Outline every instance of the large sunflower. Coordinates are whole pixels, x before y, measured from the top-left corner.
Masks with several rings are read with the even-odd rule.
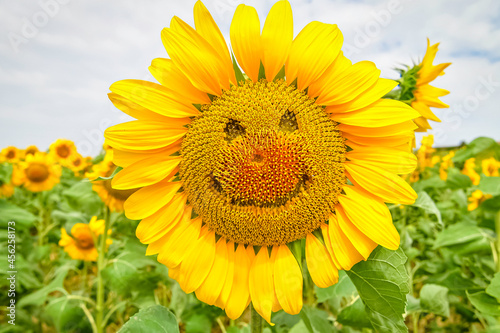
[[[25,161],[22,161],[14,168],[12,178],[12,183],[16,185],[22,185],[31,192],[38,192],[52,189],[54,186],[60,182],[61,170],[61,166],[55,163],[52,157],[42,152],[38,152],[33,155],[27,155]]]
[[[434,87],[429,84],[439,76],[444,75],[444,70],[452,63],[444,63],[436,65],[432,65],[438,50],[439,42],[431,46],[429,40],[427,40],[427,51],[421,63],[418,67],[416,86],[413,92],[414,98],[411,104],[420,114],[421,116],[413,121],[420,127],[415,131],[422,132],[426,132],[431,127],[428,121],[430,120],[440,122],[441,120],[431,111],[430,107],[443,108],[448,108],[448,105],[439,100],[439,97],[449,94],[449,91],[439,88]]]
[[[122,212],[123,210],[123,205],[125,201],[130,195],[136,191],[136,189],[128,190],[122,190],[111,188],[111,180],[95,180],[100,177],[103,178],[110,177],[116,169],[116,165],[112,162],[113,156],[113,150],[107,150],[104,159],[99,163],[92,166],[92,170],[86,173],[85,177],[95,181],[93,183],[92,188],[99,196],[104,203],[109,207],[111,211]]]
[[[187,293],[194,292],[201,301],[222,307],[230,318],[238,318],[251,301],[258,312],[269,322],[272,312],[282,309],[291,314],[297,314],[302,306],[302,273],[297,259],[289,248],[290,243],[305,239],[307,267],[314,282],[322,288],[337,283],[339,269],[349,269],[356,263],[367,258],[378,244],[391,249],[398,249],[400,239],[385,202],[408,204],[414,202],[416,194],[399,175],[414,171],[417,158],[406,150],[416,127],[412,120],[420,115],[405,103],[380,98],[397,86],[395,81],[379,78],[380,72],[373,63],[365,61],[353,64],[340,51],[344,39],[336,25],[311,22],[294,38],[291,6],[287,1],[279,1],[272,7],[261,34],[259,19],[255,9],[244,4],[237,7],[230,29],[231,45],[238,63],[249,79],[245,79],[237,65],[233,63],[222,34],[204,5],[198,1],[194,8],[195,30],[176,16],[162,32],[162,41],[171,59],[154,59],[149,69],[160,84],[136,80],[126,80],[113,83],[109,97],[115,106],[138,120],[110,127],[105,133],[106,141],[114,150],[114,163],[125,168],[112,179],[113,187],[121,190],[142,187],[124,203],[125,214],[132,219],[142,219],[136,233],[141,242],[148,244],[147,255],[158,254],[158,260],[170,268],[170,274]]]

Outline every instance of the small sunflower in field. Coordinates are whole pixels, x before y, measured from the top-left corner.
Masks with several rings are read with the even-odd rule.
[[[33,155],[38,152],[39,152],[39,151],[38,147],[34,145],[31,145],[27,147],[24,151],[25,156],[29,155]]]
[[[475,158],[470,158],[465,161],[465,163],[461,173],[467,175],[471,180],[474,186],[475,185],[479,185],[480,181],[480,176],[476,171],[476,169]]]
[[[469,202],[468,207],[468,211],[472,211],[479,207],[485,200],[489,199],[493,196],[489,194],[485,194],[480,190],[475,190],[468,199]]]
[[[88,166],[88,160],[87,158],[83,158],[80,154],[76,153],[70,160],[68,166],[73,172],[74,172],[75,176],[79,176]]]
[[[52,189],[54,186],[60,182],[61,172],[61,166],[55,163],[52,157],[42,152],[38,152],[33,155],[28,155],[25,160],[18,163],[14,168],[12,178],[12,183],[18,186],[22,184],[25,188],[32,192],[38,192]]]
[[[138,189],[131,189],[124,190],[114,189],[111,185],[111,180],[97,180],[93,182],[92,189],[96,192],[104,203],[113,211],[119,212],[123,211],[123,205],[126,199]],[[108,150],[103,160],[99,163],[92,166],[92,170],[86,173],[85,177],[93,180],[102,177],[110,177],[116,169],[117,167],[113,162],[113,150]]]
[[[432,147],[434,143],[434,139],[433,135],[422,137],[421,146],[417,152],[417,157],[419,169],[421,171],[428,167],[432,168],[435,164],[439,162],[439,156],[434,155],[436,150],[436,149]]]
[[[64,166],[69,167],[72,159],[77,153],[76,147],[73,141],[64,139],[59,139],[50,145],[49,154],[53,157],[55,161]]]
[[[194,292],[201,301],[223,308],[231,319],[238,318],[251,302],[258,313],[270,323],[272,313],[281,309],[291,314],[298,314],[302,307],[302,271],[291,249],[291,243],[304,241],[308,271],[318,287],[326,287],[338,282],[338,269],[349,269],[358,262],[366,259],[377,245],[397,250],[400,239],[385,202],[409,204],[414,202],[417,193],[397,174],[408,174],[416,168],[416,157],[407,150],[416,127],[412,120],[420,115],[405,103],[380,98],[397,86],[395,81],[379,78],[380,72],[373,63],[366,61],[353,64],[340,51],[344,39],[337,25],[311,22],[294,39],[291,5],[286,1],[279,1],[271,9],[262,30],[256,10],[243,4],[237,7],[230,29],[230,39],[235,58],[249,79],[233,62],[222,34],[205,6],[199,0],[194,7],[195,30],[176,16],[162,32],[162,41],[170,57],[153,60],[150,70],[160,84],[136,80],[114,82],[109,96],[114,105],[137,120],[108,128],[105,133],[106,142],[113,147],[115,163],[124,168],[112,180],[113,187],[122,190],[140,188],[124,203],[125,213],[130,219],[142,219],[136,233],[141,242],[148,244],[147,255],[158,254],[158,260],[169,268],[169,273],[186,293]]]
[[[493,157],[490,157],[492,158],[482,160],[482,169],[483,173],[487,176],[498,177],[499,175],[500,162],[498,161]]]
[[[453,163],[452,158],[454,157],[455,153],[456,152],[452,151],[450,152],[442,158],[439,170],[440,178],[443,180],[447,180],[448,174],[448,169],[453,166]]]
[[[72,259],[88,261],[96,261],[98,257],[97,243],[98,237],[104,233],[105,223],[103,219],[99,220],[94,215],[88,224],[82,223],[76,223],[71,230],[71,235],[69,235],[64,228],[61,228],[61,238],[59,242],[59,246],[63,247],[65,252],[67,252]],[[106,239],[106,243],[108,246],[113,243],[111,239]],[[108,234],[111,234],[111,230],[108,230]]]
[[[0,181],[0,198],[7,198],[11,197],[14,193],[15,189],[15,187],[13,184],[9,183],[2,183],[2,181]]]
[[[22,159],[24,158],[24,152],[16,147],[12,146],[10,146],[1,150],[0,155],[0,162],[3,162],[16,163]]]

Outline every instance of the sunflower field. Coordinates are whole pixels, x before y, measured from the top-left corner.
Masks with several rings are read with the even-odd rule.
[[[124,80],[112,83],[108,96],[114,106],[136,120],[109,127],[104,133],[105,141],[99,156],[83,157],[72,140],[58,139],[47,148],[5,146],[0,153],[0,238],[2,278],[0,282],[0,332],[181,333],[474,332],[500,332],[500,143],[484,136],[456,147],[435,147],[431,124],[441,121],[431,109],[449,107],[439,99],[450,92],[430,85],[451,63],[433,64],[439,45],[428,42],[421,61],[399,69],[399,80],[380,78],[380,71],[371,61],[352,62],[342,53],[343,35],[336,25],[311,21],[294,39],[291,4],[281,0],[271,8],[261,32],[258,14],[252,6],[238,5],[230,28],[230,50],[207,8],[199,0],[194,7],[195,29],[176,16],[160,36],[170,58],[154,58],[149,69],[158,83],[140,80]]]

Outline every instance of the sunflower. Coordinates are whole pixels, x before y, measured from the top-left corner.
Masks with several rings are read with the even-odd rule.
[[[447,180],[448,174],[447,170],[454,165],[453,164],[452,158],[455,156],[455,152],[454,151],[450,151],[448,154],[443,157],[439,168],[440,178],[443,180]]]
[[[38,192],[52,189],[60,181],[61,171],[61,167],[55,163],[52,157],[42,152],[38,152],[33,155],[27,155],[25,161],[21,161],[13,170],[12,181],[13,185],[22,185],[31,192]]]
[[[2,181],[0,181],[0,198],[7,198],[11,197],[14,193],[14,192],[15,186],[14,188],[13,184],[7,183],[2,183]]]
[[[426,132],[431,127],[428,121],[430,120],[440,122],[441,120],[431,111],[430,107],[443,108],[448,108],[448,105],[439,100],[439,97],[449,94],[449,91],[439,88],[434,87],[429,84],[439,76],[444,75],[444,70],[452,63],[444,63],[436,65],[432,65],[438,50],[439,42],[431,46],[428,38],[427,41],[427,51],[422,61],[418,66],[416,85],[413,91],[413,96],[414,98],[411,104],[420,114],[421,116],[413,121],[420,127],[415,131],[422,132]]]
[[[114,162],[123,168],[112,180],[113,188],[123,190],[141,187],[123,204],[128,218],[141,221],[136,232],[140,241],[148,245],[147,255],[158,254],[158,260],[170,268],[169,273],[186,293],[194,292],[201,301],[223,308],[231,319],[238,318],[251,302],[258,313],[270,323],[272,313],[280,309],[296,315],[302,308],[302,271],[290,247],[303,240],[308,270],[314,282],[321,288],[338,282],[338,269],[349,269],[358,262],[366,259],[378,244],[393,250],[398,248],[400,239],[385,202],[408,204],[414,202],[417,193],[397,174],[409,174],[416,166],[416,157],[407,150],[416,127],[412,120],[420,115],[406,103],[380,98],[397,86],[395,81],[379,78],[380,72],[373,63],[366,61],[353,64],[341,52],[343,37],[336,25],[311,22],[294,38],[291,6],[287,1],[279,1],[270,10],[261,33],[258,15],[253,7],[242,5],[237,7],[230,29],[230,39],[235,58],[249,79],[232,60],[222,34],[204,5],[199,0],[194,7],[195,30],[176,16],[162,32],[162,41],[170,57],[153,60],[150,70],[160,84],[136,80],[118,81],[111,86],[109,97],[117,108],[137,119],[108,128],[105,133],[106,141],[114,150]]]
[[[9,146],[1,150],[0,155],[0,162],[4,162],[5,161],[11,163],[15,163],[19,161],[24,158],[24,152],[21,150],[13,146]]]
[[[97,216],[93,216],[89,223],[90,224],[80,223],[76,223],[71,230],[71,236],[67,233],[65,229],[61,227],[61,238],[59,242],[59,246],[64,247],[64,251],[68,253],[71,258],[77,260],[92,261],[96,261],[98,257],[98,252],[96,246],[98,236],[103,234],[105,221],[103,220],[97,220]],[[108,246],[113,243],[111,239],[107,239],[106,243]],[[108,234],[111,234],[111,230],[108,230]]]
[[[475,168],[476,170],[475,158],[470,158],[465,161],[465,163],[461,173],[467,175],[471,180],[474,186],[475,185],[479,185],[480,181],[480,175],[476,172]]]
[[[98,180],[93,182],[92,188],[99,196],[104,203],[113,211],[119,212],[123,211],[123,204],[128,197],[138,189],[119,190],[111,187],[111,180]],[[84,177],[94,180],[100,177],[110,177],[116,169],[116,165],[112,162],[113,156],[113,150],[108,150],[103,160],[92,167],[92,171],[87,172]]]
[[[27,155],[33,155],[38,152],[39,152],[39,150],[36,145],[32,145],[28,146],[24,151],[24,153],[27,157]]]
[[[472,211],[479,207],[485,200],[492,198],[492,195],[488,194],[485,195],[481,190],[475,190],[468,199],[469,202],[468,207],[468,211]]]
[[[49,149],[49,153],[54,159],[56,161],[62,165],[70,168],[72,158],[77,154],[77,150],[75,144],[70,140],[63,139],[59,139],[52,143]]]
[[[421,171],[428,167],[432,168],[436,164],[439,162],[439,156],[435,156],[434,154],[436,150],[432,147],[434,143],[433,135],[422,137],[421,146],[417,152],[417,157],[419,169]]]
[[[490,157],[492,158],[482,160],[482,170],[484,175],[489,176],[498,177],[499,175],[500,162],[498,161],[493,157]]]
[[[83,158],[80,154],[76,153],[71,158],[68,165],[70,169],[74,172],[75,176],[76,176],[80,175],[82,171],[83,171],[88,167],[89,163],[89,162],[88,158]]]

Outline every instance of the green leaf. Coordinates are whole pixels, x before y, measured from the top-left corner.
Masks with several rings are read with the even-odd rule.
[[[5,184],[7,184],[11,182],[11,179],[13,168],[12,164],[8,163],[1,163],[0,166],[0,185]]]
[[[188,333],[210,333],[212,324],[210,318],[209,319],[206,315],[199,313],[201,314],[196,314],[190,317],[189,318],[185,323],[185,332]]]
[[[407,314],[409,314],[422,311],[421,310],[420,299],[416,298],[413,295],[409,294],[407,296],[407,305],[406,310]]]
[[[166,308],[160,305],[156,305],[151,307],[140,310],[126,322],[118,332],[121,333],[149,333],[153,332],[158,333],[164,332],[165,333],[179,333],[179,328],[175,316]]]
[[[123,169],[123,168],[119,166],[115,168],[115,169],[111,175],[107,177],[104,177],[100,176],[94,179],[84,179],[83,182],[91,182],[104,181],[113,179],[115,175]]]
[[[437,218],[439,223],[443,223],[442,222],[441,214],[435,203],[432,199],[427,193],[427,192],[422,191],[417,193],[418,197],[414,204],[410,205],[416,207],[423,209],[429,213],[432,214],[436,215]]]
[[[356,288],[351,281],[345,271],[339,271],[339,282],[327,288],[320,288],[315,285],[315,291],[317,298],[318,304],[334,298],[343,298],[341,297],[350,298],[357,294]]]
[[[461,244],[477,240],[483,238],[485,235],[480,228],[475,225],[468,222],[462,222],[450,226],[438,234],[438,235],[434,244],[434,249],[448,246]]]
[[[0,228],[8,229],[8,222],[13,221],[16,223],[16,226],[30,226],[36,221],[37,217],[28,211],[24,209],[6,201],[7,200],[0,199]]]
[[[500,157],[500,146],[494,139],[485,137],[479,137],[468,144],[465,148],[458,150],[453,158],[453,162],[463,162],[468,159],[474,157],[480,159],[486,157],[495,156],[498,160]]]
[[[496,273],[491,281],[489,286],[486,289],[486,293],[500,301],[500,272],[498,273]]]
[[[492,198],[486,200],[480,205],[481,209],[486,210],[488,210],[496,212],[500,210],[500,195],[499,195]]]
[[[359,297],[354,303],[348,306],[341,311],[336,320],[343,325],[359,328],[373,328],[371,323],[366,314],[365,306]]]
[[[466,175],[462,174],[457,168],[449,168],[448,171],[448,176],[446,182],[447,187],[454,190],[457,189],[463,189],[468,188],[472,186],[472,182],[470,178]]]
[[[311,333],[316,333],[331,332],[333,328],[332,323],[328,321],[328,314],[324,311],[316,308],[305,306],[301,309],[300,315],[307,329]]]
[[[74,300],[70,300],[65,296],[64,296],[51,300],[44,311],[52,320],[58,332],[79,332],[91,330],[90,325],[82,309],[79,305],[81,301]]]
[[[63,195],[70,208],[69,210],[83,211],[92,216],[100,213],[102,205],[101,201],[99,197],[92,189],[92,184],[89,182],[79,182],[63,192]]]
[[[395,251],[391,251],[379,246],[372,253],[367,261],[360,262],[347,272],[351,280],[356,287],[361,298],[365,304],[368,317],[375,329],[380,332],[407,332],[408,330],[404,322],[403,317],[406,305],[406,295],[409,291],[409,277],[405,265],[407,259],[401,248]]]
[[[484,194],[489,194],[493,196],[495,196],[500,195],[500,177],[490,177],[483,175],[481,175],[481,179],[480,181],[479,188],[483,193]]]
[[[232,55],[233,68],[235,73],[236,80],[238,84],[242,81],[245,81],[245,78],[235,58],[234,54],[230,54]]]
[[[473,293],[466,292],[468,298],[474,307],[482,313],[487,315],[496,316],[500,316],[500,305],[497,300],[493,297],[482,291],[481,292]]]
[[[431,284],[425,284],[422,288],[420,292],[420,304],[423,311],[428,312],[445,317],[449,317],[450,313],[449,306],[449,302],[447,296],[448,292],[447,288],[442,286]]]

